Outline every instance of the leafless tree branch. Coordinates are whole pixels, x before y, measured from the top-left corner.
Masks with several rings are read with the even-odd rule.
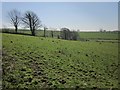
[[[35,36],[35,30],[39,28],[41,25],[41,23],[38,17],[35,13],[31,11],[27,11],[22,19],[23,23],[30,28],[32,35]]]
[[[8,15],[10,19],[11,24],[15,27],[15,31],[17,34],[18,27],[20,23],[20,12],[16,10],[11,10],[13,11],[8,12]]]

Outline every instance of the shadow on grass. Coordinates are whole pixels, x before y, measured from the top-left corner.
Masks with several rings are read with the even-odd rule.
[[[22,35],[33,36],[33,35],[26,33],[16,32],[18,33],[12,32],[1,32],[3,33],[14,34]]]

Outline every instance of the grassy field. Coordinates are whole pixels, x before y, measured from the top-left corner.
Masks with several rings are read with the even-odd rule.
[[[3,70],[3,87],[4,89],[13,88],[34,88],[39,90],[39,88],[91,88],[95,87],[100,88],[117,88],[118,86],[118,43],[108,42],[104,42],[86,41],[88,42],[80,41],[70,41],[52,38],[37,37],[21,35],[11,34],[5,34],[4,32],[3,37],[3,54],[2,52],[3,58],[2,60],[3,64],[2,66]],[[116,36],[111,37],[112,38]]]
[[[110,39],[114,40],[118,39],[118,37],[119,33],[117,32],[81,32],[79,33],[81,38],[90,39],[96,39],[94,40],[98,39],[102,39],[105,40],[103,39],[112,40]]]

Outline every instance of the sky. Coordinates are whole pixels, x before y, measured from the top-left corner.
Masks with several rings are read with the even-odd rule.
[[[96,31],[101,29],[101,28],[109,31],[116,30],[118,30],[118,3],[116,2],[2,2],[2,26],[5,27],[12,27],[12,26],[9,21],[8,12],[14,9],[16,9],[22,13],[23,14],[27,11],[32,11],[37,14],[41,21],[41,23],[49,28],[57,28],[59,29],[64,27],[68,28],[72,30],[78,30],[78,28],[81,32],[82,30],[89,31]],[[22,27],[21,25],[20,27]]]

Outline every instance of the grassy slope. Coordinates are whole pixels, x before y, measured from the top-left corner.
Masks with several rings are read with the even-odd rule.
[[[71,41],[61,40],[49,38],[36,37],[28,36],[7,34],[3,34],[3,83],[3,87],[8,88],[14,88],[18,87],[23,88],[42,87],[40,88],[47,87],[99,87],[106,88],[117,87],[118,79],[117,73],[118,63],[118,45],[117,43],[97,42],[89,42]]]

